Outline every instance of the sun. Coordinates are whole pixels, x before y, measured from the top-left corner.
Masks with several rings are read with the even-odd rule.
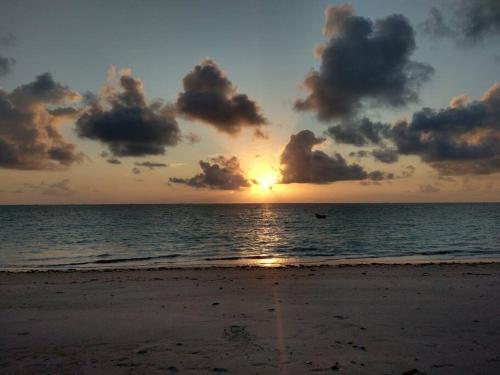
[[[255,182],[257,187],[260,192],[268,192],[272,190],[273,186],[279,181],[278,174],[275,170],[271,169],[263,169],[258,171],[253,179]]]

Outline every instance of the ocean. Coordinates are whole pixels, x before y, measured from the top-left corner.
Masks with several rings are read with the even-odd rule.
[[[476,260],[500,258],[500,204],[243,204],[123,205],[27,206],[0,206],[0,270],[156,267],[162,266],[251,265],[263,265],[315,263],[361,260],[366,261]],[[315,214],[327,215],[325,219],[318,219]]]

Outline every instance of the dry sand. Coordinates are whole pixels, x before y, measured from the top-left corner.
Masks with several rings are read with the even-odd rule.
[[[128,374],[180,373],[289,374],[323,373],[366,374],[500,374],[500,264],[401,265],[264,269],[221,268],[178,270],[132,270],[99,272],[0,273],[0,374],[28,373],[72,374],[83,373]]]

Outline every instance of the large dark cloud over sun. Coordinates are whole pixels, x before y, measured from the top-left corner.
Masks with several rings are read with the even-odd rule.
[[[411,60],[411,56],[416,48],[414,31],[407,18],[402,15],[392,15],[374,22],[369,19],[355,15],[351,5],[329,6],[325,11],[326,23],[323,30],[328,42],[316,49],[321,61],[320,69],[309,73],[303,84],[308,93],[307,97],[296,102],[295,109],[314,111],[320,120],[325,121],[340,117],[351,116],[366,102],[379,105],[403,106],[418,99],[418,90],[422,83],[428,80],[434,71],[429,65]]]
[[[73,144],[66,142],[58,129],[61,123],[74,117],[79,111],[70,105],[81,98],[78,93],[59,83],[55,82],[49,72],[36,77],[33,82],[19,86],[10,93],[0,90],[0,167],[4,168],[40,170],[60,169],[69,166],[74,162],[81,159],[82,155],[76,152],[76,148]]]
[[[331,156],[319,150],[313,150],[313,147],[321,144],[326,140],[323,138],[317,138],[314,133],[308,130],[302,130],[296,134],[292,135],[289,142],[285,147],[281,155],[280,161],[282,166],[281,171],[282,178],[280,182],[285,184],[292,183],[310,183],[323,184],[337,181],[354,180],[363,180],[371,177],[359,164],[348,164],[346,160],[338,153]]]
[[[108,85],[100,98],[91,99],[89,106],[76,123],[78,136],[96,140],[106,144],[114,156],[140,156],[164,154],[166,147],[176,145],[181,140],[181,132],[169,106],[158,102],[147,103],[143,90],[142,82],[126,72],[119,77],[117,88],[112,85]]]
[[[216,190],[237,190],[251,186],[251,181],[245,177],[241,169],[238,159],[234,157],[227,158],[223,156],[219,156],[208,161],[200,161],[199,164],[203,172],[190,178],[170,178],[170,182],[182,184],[197,188],[206,188]]]
[[[215,62],[209,59],[205,59],[183,78],[184,91],[180,93],[177,102],[177,110],[190,118],[200,120],[213,126],[219,131],[233,135],[237,134],[244,128],[252,128],[257,135],[262,135],[262,126],[266,125],[267,121],[256,102],[250,99],[244,94],[238,93],[236,88]]]

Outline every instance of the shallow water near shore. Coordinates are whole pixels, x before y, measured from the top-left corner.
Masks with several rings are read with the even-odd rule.
[[[10,206],[0,206],[0,269],[110,268],[227,264],[270,265],[305,262],[310,263],[369,260],[373,261],[398,260],[422,261],[429,260],[478,260],[500,258],[500,204],[278,204],[174,205]],[[325,219],[317,219],[315,214],[327,215]]]

